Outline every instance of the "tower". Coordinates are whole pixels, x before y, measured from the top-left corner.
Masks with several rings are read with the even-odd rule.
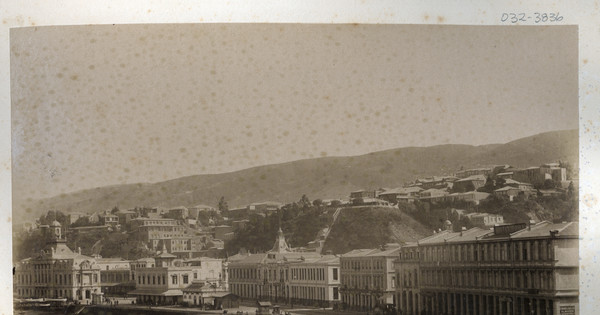
[[[287,252],[291,252],[291,250],[286,241],[282,230],[280,226],[278,231],[278,235],[277,237],[274,245],[270,252],[283,253]]]
[[[62,239],[62,229],[61,225],[58,221],[54,220],[50,226],[51,236],[53,240],[58,240]]]

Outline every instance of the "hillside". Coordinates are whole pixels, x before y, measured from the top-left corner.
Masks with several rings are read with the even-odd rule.
[[[382,151],[359,156],[345,157],[325,157],[257,167],[229,173],[190,176],[157,183],[145,183],[109,186],[75,192],[41,200],[26,200],[27,196],[13,195],[14,223],[35,217],[50,209],[60,210],[66,213],[75,212],[89,213],[94,211],[110,209],[116,205],[124,209],[139,206],[191,206],[197,204],[217,205],[219,198],[224,195],[230,207],[245,205],[252,202],[271,200],[287,203],[297,200],[305,193],[312,199],[347,198],[350,191],[365,188],[396,187],[419,176],[427,176],[452,173],[462,167],[466,168],[496,164],[510,164],[517,167],[536,165],[551,161],[562,160],[569,161],[577,170],[578,162],[578,130],[568,130],[544,133],[503,144],[495,144],[479,146],[459,145],[443,145],[428,147],[411,147]]]
[[[358,208],[346,208],[342,210],[337,220],[333,226],[323,248],[323,252],[330,251],[335,254],[343,254],[353,249],[362,248],[375,248],[388,243],[399,243],[414,242],[427,236],[431,235],[432,231],[406,213],[404,213],[397,208],[386,208],[360,207]]]

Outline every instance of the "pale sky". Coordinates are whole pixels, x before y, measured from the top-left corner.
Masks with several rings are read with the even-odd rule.
[[[113,184],[161,181],[189,175],[227,172],[255,166],[323,156],[345,156],[407,146],[426,146],[451,143],[474,144],[502,143],[541,132],[578,128],[577,27],[545,27],[353,25],[243,24],[199,25],[146,25],[47,27],[13,29],[11,33],[11,67],[13,187],[15,199],[47,197],[67,192]]]

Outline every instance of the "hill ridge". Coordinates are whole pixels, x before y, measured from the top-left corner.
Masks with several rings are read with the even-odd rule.
[[[397,187],[420,176],[428,176],[453,173],[462,167],[467,168],[497,164],[510,164],[519,168],[559,160],[568,160],[576,169],[578,165],[578,129],[546,132],[500,144],[469,145],[463,144],[444,144],[426,147],[409,147],[390,149],[353,156],[331,156],[298,160],[253,167],[228,173],[191,175],[154,183],[119,184],[86,189],[39,200],[22,200],[13,204],[13,222],[22,221],[26,217],[38,217],[42,212],[52,209],[67,213],[76,212],[89,213],[100,210],[107,210],[113,207],[130,208],[137,206],[189,206],[197,204],[217,205],[219,198],[223,195],[231,208],[263,200],[276,200],[285,203],[298,200],[304,193],[312,199],[323,198],[347,198],[350,191],[363,188]]]

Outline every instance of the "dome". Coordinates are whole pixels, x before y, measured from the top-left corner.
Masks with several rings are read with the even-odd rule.
[[[54,227],[59,227],[62,225],[57,221],[56,220],[52,222],[51,226]]]
[[[449,225],[452,224],[450,220],[446,220],[445,223],[445,225]]]

